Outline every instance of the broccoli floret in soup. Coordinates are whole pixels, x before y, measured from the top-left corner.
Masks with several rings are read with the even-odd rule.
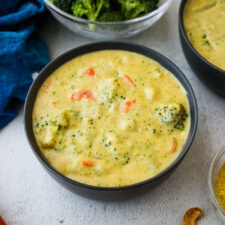
[[[167,105],[162,104],[157,108],[155,110],[155,115],[160,121],[162,123],[166,125],[179,130],[183,130],[185,126],[184,123],[185,122],[188,115],[186,111],[186,110],[182,104],[165,104]]]

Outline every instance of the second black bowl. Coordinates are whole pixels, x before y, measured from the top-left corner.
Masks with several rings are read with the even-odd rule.
[[[102,42],[98,43],[94,43],[72,49],[51,62],[43,69],[32,85],[30,89],[26,100],[24,118],[26,136],[34,153],[43,166],[52,177],[66,188],[74,192],[86,197],[104,200],[119,200],[139,194],[152,189],[157,184],[166,179],[175,169],[182,160],[188,151],[193,141],[197,127],[197,116],[198,118],[196,100],[192,89],[188,81],[184,75],[172,62],[162,55],[148,48],[139,45],[115,42]],[[49,76],[59,67],[68,61],[76,57],[84,54],[101,50],[125,50],[138,53],[148,57],[158,62],[175,76],[183,86],[186,91],[189,104],[190,107],[191,123],[189,134],[186,142],[178,157],[163,171],[155,176],[142,182],[127,186],[117,187],[100,187],[83,184],[70,179],[57,172],[47,161],[42,154],[38,146],[34,136],[32,122],[32,113],[35,100],[38,92],[43,83],[46,79]]]
[[[208,61],[197,52],[197,50],[193,47],[186,34],[183,19],[184,8],[187,1],[188,0],[182,0],[180,5],[179,14],[179,28],[180,40],[182,45],[183,51],[189,64],[195,73],[198,78],[210,89],[219,95],[223,97],[225,97],[225,71],[215,66]]]

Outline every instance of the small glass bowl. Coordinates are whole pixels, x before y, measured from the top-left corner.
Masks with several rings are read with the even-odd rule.
[[[66,27],[70,30],[76,33],[89,38],[100,39],[111,39],[127,37],[132,36],[141,32],[145,30],[151,26],[162,17],[167,10],[171,4],[173,0],[159,0],[158,7],[159,8],[146,15],[130,20],[118,22],[96,22],[76,17],[68,13],[63,11],[57,7],[53,4],[52,4],[50,0],[44,0],[46,6],[50,12],[62,25]]]
[[[225,162],[225,145],[221,150],[217,152],[211,164],[209,174],[208,180],[210,196],[214,206],[219,216],[219,217],[224,224],[225,221],[225,213],[219,203],[217,198],[216,191],[216,187],[217,177],[219,172],[221,168]]]

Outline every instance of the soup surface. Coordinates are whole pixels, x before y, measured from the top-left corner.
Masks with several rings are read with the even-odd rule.
[[[225,70],[225,0],[187,0],[187,2],[184,11],[184,24],[188,38],[196,50],[207,60],[211,63],[223,70]]]
[[[173,162],[180,152],[186,141],[190,125],[189,106],[185,90],[175,77],[158,63],[144,56],[132,52],[115,50],[106,50],[83,55],[76,58],[64,64],[48,77],[40,89],[36,98],[33,111],[33,129],[38,144],[43,154],[51,165],[58,171],[64,175],[79,182],[92,185],[106,187],[124,186],[145,180],[157,174]]]

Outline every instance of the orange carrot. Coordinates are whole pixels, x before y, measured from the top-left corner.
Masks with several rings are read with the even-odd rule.
[[[46,90],[50,88],[51,84],[50,80],[46,85],[46,87],[45,85]]]
[[[55,101],[52,101],[52,104],[55,105],[57,104],[57,101],[53,100]]]
[[[96,75],[94,70],[92,68],[88,68],[86,71],[87,74],[91,77],[95,77],[95,75]]]
[[[6,224],[0,215],[0,225],[6,225]]]
[[[71,101],[80,101],[81,99],[79,92],[73,92],[69,98]]]
[[[171,144],[169,148],[169,152],[171,153],[175,153],[177,149],[177,144],[178,144],[176,139],[173,139]]]
[[[126,113],[128,113],[130,111],[131,107],[135,105],[136,101],[134,100],[125,99],[121,104],[120,107],[121,112]]]
[[[123,77],[123,81],[131,87],[129,88],[134,88],[135,87],[135,83],[134,82],[128,75],[124,75]]]
[[[84,91],[75,92],[74,91],[70,97],[70,100],[73,101],[80,101],[84,98],[88,98],[87,99],[95,101],[96,99],[92,93],[92,92],[88,90],[84,90]]]
[[[92,167],[94,164],[95,163],[91,160],[89,159],[85,160],[82,161],[82,165],[88,167]]]
[[[81,95],[83,99],[83,97],[84,97],[88,99],[96,101],[94,100],[96,100],[91,91],[87,90],[85,91],[83,91]]]

